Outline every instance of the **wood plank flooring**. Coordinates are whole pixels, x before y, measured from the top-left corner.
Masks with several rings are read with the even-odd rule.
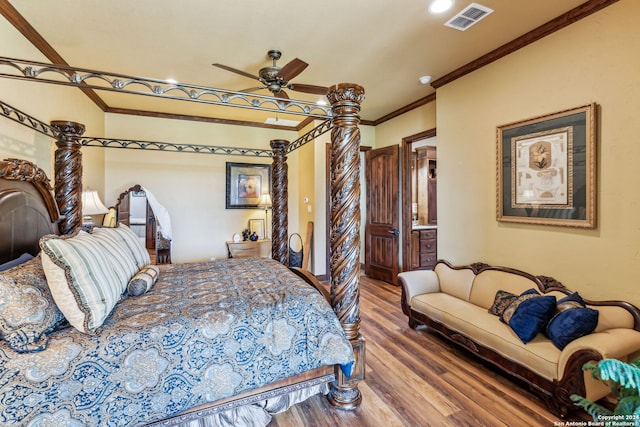
[[[549,412],[541,400],[517,384],[480,362],[470,354],[421,327],[416,330],[409,328],[400,307],[400,287],[363,277],[361,279],[361,331],[366,340],[366,380],[359,385],[363,398],[362,406],[353,411],[344,411],[333,408],[324,396],[315,396],[274,417],[269,427],[380,426],[475,426],[552,426],[560,420]],[[591,419],[587,414],[578,413],[574,419],[587,421]]]

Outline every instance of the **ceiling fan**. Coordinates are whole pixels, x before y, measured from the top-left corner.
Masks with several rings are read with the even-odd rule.
[[[305,84],[290,83],[290,81],[301,73],[309,64],[297,58],[294,59],[282,67],[277,66],[276,61],[281,58],[281,52],[278,50],[269,50],[267,56],[273,60],[273,65],[261,68],[257,76],[222,64],[216,63],[211,65],[253,79],[259,80],[263,85],[242,90],[241,92],[251,92],[263,89],[268,89],[276,97],[288,99],[289,97],[284,89],[320,95],[326,95],[328,91],[327,87]]]

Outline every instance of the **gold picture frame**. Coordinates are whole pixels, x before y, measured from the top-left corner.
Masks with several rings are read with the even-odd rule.
[[[497,127],[497,220],[503,222],[523,223],[585,228],[596,228],[596,103],[582,106]]]

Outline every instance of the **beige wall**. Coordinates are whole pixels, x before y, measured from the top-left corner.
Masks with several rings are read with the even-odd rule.
[[[519,268],[532,273],[550,275],[589,298],[620,298],[640,305],[640,289],[637,285],[640,272],[640,229],[638,217],[640,194],[638,190],[637,163],[640,153],[638,115],[640,111],[640,58],[637,54],[640,38],[635,21],[640,14],[640,2],[624,0],[438,90],[437,95],[438,168],[439,256],[460,264],[480,261]],[[496,198],[496,126],[586,104],[599,103],[598,138],[597,210],[598,226],[593,231],[558,227],[500,223],[495,220]]]
[[[233,234],[247,228],[249,218],[265,219],[264,209],[225,209],[226,180],[226,162],[271,164],[271,158],[131,150],[108,149],[105,156],[107,206],[114,204],[119,194],[136,183],[147,188],[170,213],[173,232],[172,261],[179,262],[213,259],[227,257],[225,242],[232,239]],[[174,120],[127,116],[116,114],[106,114],[106,132],[109,137],[208,145],[265,148],[271,139],[286,139],[293,140],[297,137],[295,132]],[[298,227],[297,215],[291,215],[289,221],[290,227]],[[297,195],[297,187],[294,181],[289,188],[290,197]]]
[[[88,134],[95,136],[104,136],[103,112],[78,89],[69,87],[49,85],[41,83],[8,79],[2,78],[0,82],[0,100],[9,105],[30,115],[47,124],[54,120],[73,120],[85,124]],[[53,139],[32,130],[25,126],[4,118],[0,118],[0,159],[9,158],[19,158],[33,161],[45,171],[53,181],[53,154],[55,147]],[[0,19],[0,36],[4,56],[39,61],[48,62],[46,58],[38,51],[12,26],[5,19]],[[103,153],[99,152],[83,154],[83,165],[84,171],[83,186],[96,189],[102,194],[104,183]]]
[[[437,102],[431,102],[376,126],[375,143],[375,148],[381,148],[393,145],[398,145],[401,147],[403,138],[409,136],[431,129],[436,128],[436,108]]]

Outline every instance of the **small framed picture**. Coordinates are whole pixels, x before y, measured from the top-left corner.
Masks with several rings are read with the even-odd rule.
[[[250,219],[249,222],[249,229],[251,233],[255,232],[258,236],[259,239],[264,239],[265,237],[265,220],[263,219]]]
[[[253,209],[258,208],[261,194],[266,193],[271,193],[271,164],[232,163],[227,161],[226,166],[226,209]]]

